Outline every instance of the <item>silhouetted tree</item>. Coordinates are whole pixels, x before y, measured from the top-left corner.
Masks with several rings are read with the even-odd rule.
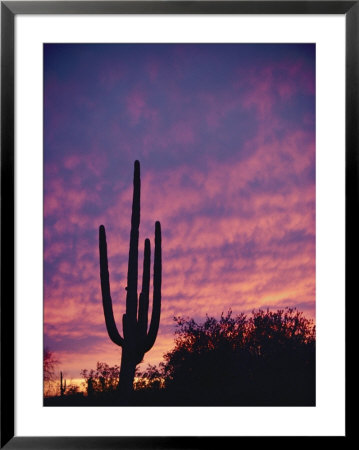
[[[49,350],[46,346],[43,351],[43,370],[44,392],[45,397],[54,393],[56,382],[56,376],[55,372],[56,366],[60,363],[55,357],[53,352]]]
[[[91,376],[87,379],[87,393],[88,397],[92,397],[94,393],[93,380]]]
[[[59,362],[54,356],[53,352],[51,351],[46,347],[44,348],[43,357],[43,377],[44,381],[51,381],[55,380],[55,368],[56,366]]]
[[[100,266],[101,284],[104,312],[107,330],[110,338],[114,343],[122,347],[122,351],[119,387],[122,399],[127,400],[133,388],[133,384],[136,367],[142,360],[145,353],[151,349],[156,339],[160,320],[161,302],[161,281],[162,273],[161,250],[161,229],[159,221],[155,223],[155,243],[152,316],[150,326],[147,332],[150,282],[150,239],[145,239],[142,285],[142,290],[138,298],[137,288],[138,280],[138,250],[140,215],[140,163],[136,160],[134,166],[133,195],[130,240],[127,281],[126,312],[123,316],[123,338],[118,332],[113,313],[109,279],[106,236],[104,226],[100,225],[99,234]]]

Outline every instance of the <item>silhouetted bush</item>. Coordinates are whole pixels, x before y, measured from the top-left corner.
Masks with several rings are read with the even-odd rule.
[[[118,385],[120,368],[116,365],[111,367],[107,364],[103,362],[97,362],[96,370],[93,369],[89,370],[86,369],[81,371],[81,375],[85,380],[85,386],[88,396],[99,394],[98,393],[114,392]]]
[[[135,378],[134,386],[135,390],[158,390],[164,388],[164,381],[163,374],[161,368],[157,368],[157,366],[149,364],[146,370],[142,372],[138,370],[136,371]]]
[[[174,318],[177,324],[175,348],[164,356],[165,362],[161,367],[166,389],[176,404],[199,405],[315,405],[315,326],[299,312],[294,309],[286,309],[275,312],[253,311],[252,317],[248,318],[242,314],[234,318],[231,311],[218,320],[208,316],[203,323],[198,324],[192,319]]]

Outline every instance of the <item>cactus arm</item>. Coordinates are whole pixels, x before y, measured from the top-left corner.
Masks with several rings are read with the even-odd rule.
[[[142,282],[142,290],[139,297],[139,306],[137,328],[136,351],[137,349],[137,365],[141,362],[144,356],[145,350],[145,343],[147,335],[148,317],[149,300],[150,278],[150,270],[151,256],[150,243],[149,239],[146,239],[144,249],[143,273]]]
[[[145,345],[145,352],[148,352],[153,346],[157,336],[159,326],[161,309],[161,293],[162,271],[161,237],[161,229],[160,222],[157,221],[155,225],[155,246],[154,265],[153,288],[153,303],[151,321],[150,326]]]
[[[137,317],[137,290],[138,268],[138,244],[139,236],[140,214],[140,166],[138,161],[135,161],[134,166],[133,191],[133,197],[131,221],[130,243],[129,252],[127,284],[126,308],[127,320],[131,322],[134,328]]]
[[[149,239],[145,239],[144,252],[143,272],[142,283],[142,289],[139,300],[138,323],[138,331],[140,336],[140,340],[143,341],[147,333],[148,317],[149,298],[150,278],[150,266],[151,256],[150,243]]]
[[[100,259],[100,269],[101,285],[103,305],[104,313],[105,317],[106,327],[110,338],[116,345],[123,346],[123,339],[119,333],[114,319],[112,304],[112,301],[110,293],[110,287],[108,267],[107,248],[106,235],[105,228],[102,224],[99,229],[99,237]]]

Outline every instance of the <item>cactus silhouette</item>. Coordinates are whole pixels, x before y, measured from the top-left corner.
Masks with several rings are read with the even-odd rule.
[[[153,287],[153,299],[152,314],[149,329],[148,321],[151,251],[149,239],[145,239],[142,284],[142,289],[139,295],[137,291],[138,279],[138,250],[140,215],[140,166],[139,161],[134,162],[133,196],[130,239],[126,293],[126,313],[122,316],[123,338],[117,328],[113,313],[109,276],[105,227],[101,224],[99,231],[100,271],[103,306],[107,330],[110,338],[115,344],[122,347],[120,377],[118,387],[123,399],[127,399],[132,390],[136,366],[142,361],[144,354],[152,348],[156,339],[160,321],[161,301],[162,262],[161,249],[161,227],[159,222],[155,222],[155,241]]]
[[[61,397],[64,396],[66,389],[66,378],[63,383],[63,374],[61,370],[60,375],[60,393]]]

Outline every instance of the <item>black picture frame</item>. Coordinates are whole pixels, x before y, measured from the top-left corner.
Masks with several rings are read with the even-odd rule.
[[[1,8],[1,264],[1,428],[1,438],[0,447],[8,449],[127,449],[134,448],[147,449],[170,448],[207,448],[219,445],[238,445],[240,437],[101,437],[35,437],[15,436],[14,429],[15,416],[14,395],[14,284],[15,280],[14,265],[14,126],[14,17],[19,14],[302,14],[334,14],[345,15],[346,26],[346,217],[346,306],[356,281],[356,268],[354,256],[358,248],[358,236],[359,222],[356,212],[358,203],[359,107],[359,1],[333,1],[136,1],[1,1]],[[346,433],[342,438],[349,437],[347,424]],[[346,318],[346,331],[349,326]]]

